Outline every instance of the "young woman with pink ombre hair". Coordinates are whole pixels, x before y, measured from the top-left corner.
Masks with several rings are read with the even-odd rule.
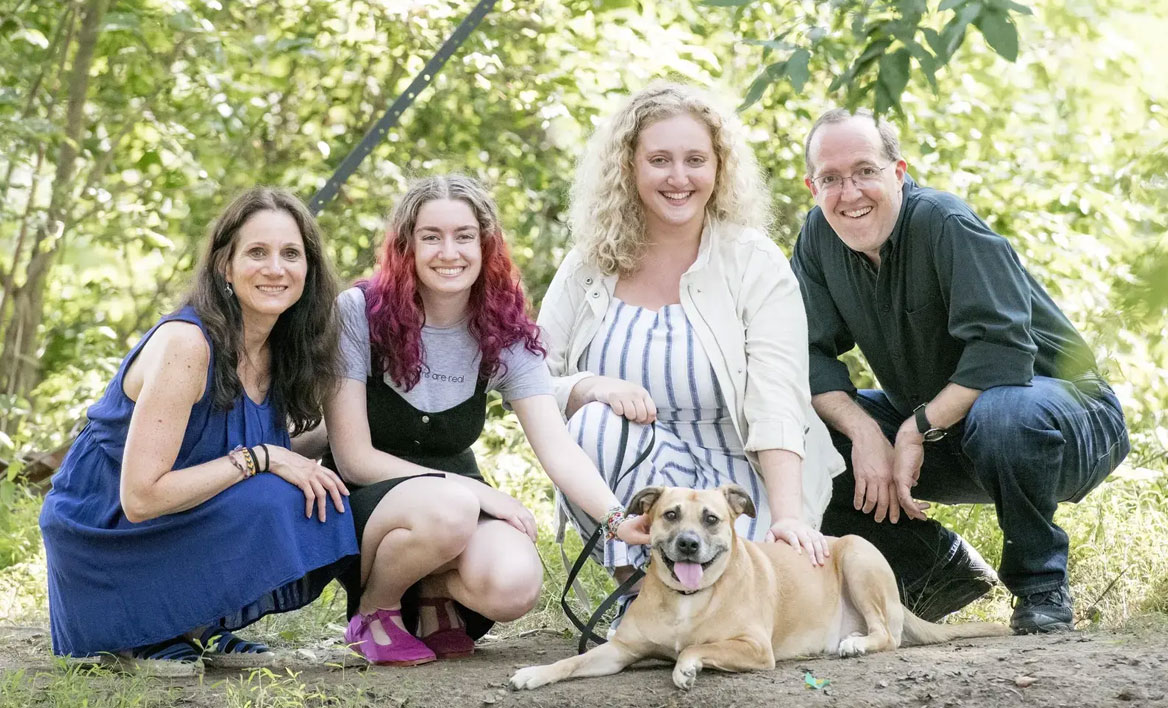
[[[523,615],[538,601],[543,569],[535,548],[536,528],[533,515],[516,500],[482,482],[470,447],[483,430],[487,392],[496,389],[515,412],[535,454],[556,486],[621,539],[635,544],[649,541],[642,524],[622,521],[624,511],[591,462],[570,437],[560,416],[537,327],[527,315],[524,294],[504,241],[495,204],[481,184],[462,175],[425,178],[413,186],[395,208],[376,273],[340,296],[343,381],[324,411],[331,445],[324,464],[337,470],[351,489],[350,503],[361,549],[361,564],[345,577],[350,619],[345,640],[374,664],[409,665],[472,654],[475,641],[496,621],[510,621]]]

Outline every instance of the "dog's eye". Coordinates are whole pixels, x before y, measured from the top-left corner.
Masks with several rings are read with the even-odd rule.
[[[669,509],[663,513],[662,517],[669,521],[676,521],[678,518],[678,512],[673,509]]]
[[[712,514],[707,514],[704,518],[705,524],[711,526],[716,525],[720,520],[718,517]]]

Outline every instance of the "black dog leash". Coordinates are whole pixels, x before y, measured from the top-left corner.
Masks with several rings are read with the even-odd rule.
[[[561,605],[566,616],[581,633],[578,645],[578,653],[585,653],[590,641],[598,645],[606,643],[606,639],[596,634],[594,630],[609,608],[625,593],[644,577],[645,573],[642,569],[635,569],[631,576],[627,579],[600,604],[586,623],[579,618],[570,607],[568,600],[570,589],[585,564],[601,539],[603,528],[599,523],[596,529],[588,540],[569,572],[561,598]],[[630,425],[628,419],[622,418],[622,425],[614,473],[620,473],[613,484],[614,488],[618,487],[620,482],[646,459],[655,446],[655,424],[650,424],[650,435],[649,444],[624,472],[620,472],[619,466],[625,455],[628,442]]]

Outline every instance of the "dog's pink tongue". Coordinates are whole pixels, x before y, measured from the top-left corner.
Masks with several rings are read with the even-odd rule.
[[[694,590],[698,589],[703,574],[703,570],[701,565],[697,563],[681,562],[676,562],[673,569],[678,579],[685,588],[689,590]]]

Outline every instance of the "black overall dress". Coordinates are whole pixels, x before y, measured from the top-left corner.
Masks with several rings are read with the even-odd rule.
[[[444,411],[427,413],[413,407],[378,374],[369,376],[366,383],[366,401],[371,443],[375,449],[430,469],[466,476],[482,481],[471,446],[482,433],[486,416],[486,392],[487,378],[481,374],[472,397]],[[358,542],[362,541],[366,524],[383,497],[398,484],[417,477],[439,475],[415,475],[384,480],[364,487],[347,483],[350,493],[349,500]],[[356,615],[363,588],[360,579],[360,564],[356,563],[339,578],[347,591],[347,617]],[[490,629],[492,621],[456,602],[456,606],[472,638],[478,639]],[[416,631],[418,608],[418,585],[413,585],[402,598],[402,617],[407,630]],[[331,448],[322,461],[322,465],[337,471]]]

